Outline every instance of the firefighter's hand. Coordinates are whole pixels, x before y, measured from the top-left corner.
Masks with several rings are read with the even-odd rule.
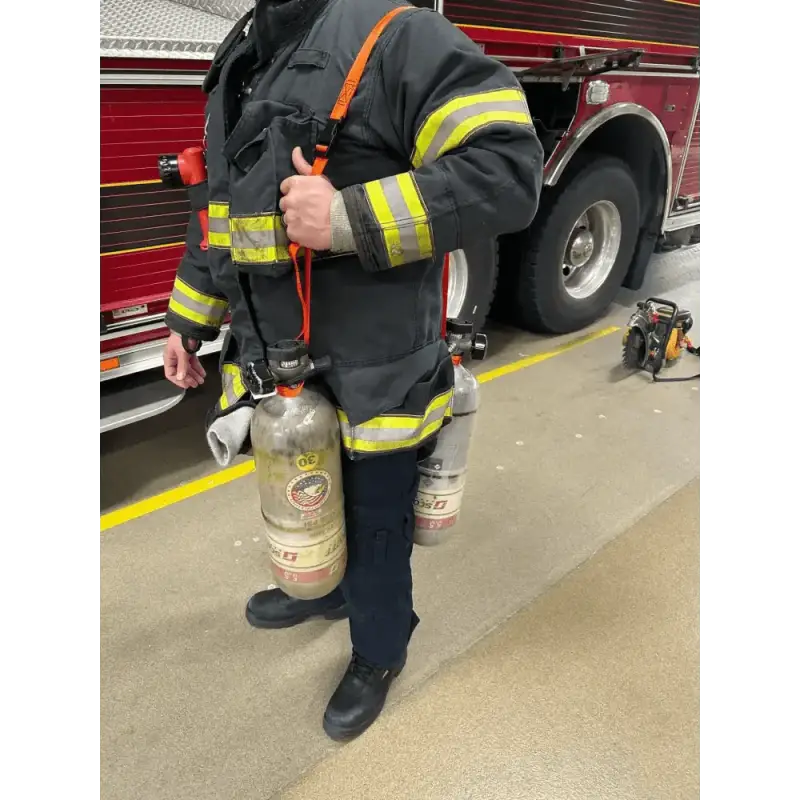
[[[283,213],[283,220],[289,240],[311,250],[329,250],[331,246],[330,208],[335,189],[325,177],[312,175],[312,166],[305,160],[299,147],[293,150],[292,162],[299,175],[289,177],[282,182],[280,189],[283,195],[279,205]]]
[[[196,388],[203,384],[206,373],[197,355],[191,355],[184,350],[180,334],[171,333],[165,346],[163,355],[165,376],[170,382],[183,389]]]

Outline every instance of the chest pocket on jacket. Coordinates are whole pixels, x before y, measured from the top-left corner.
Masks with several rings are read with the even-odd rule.
[[[231,254],[233,262],[248,272],[276,277],[289,271],[288,239],[282,224],[279,206],[281,182],[295,173],[291,157],[293,148],[300,147],[307,161],[311,162],[318,135],[323,124],[308,108],[272,101],[254,101],[249,103],[223,148],[223,153],[229,165],[229,173]]]

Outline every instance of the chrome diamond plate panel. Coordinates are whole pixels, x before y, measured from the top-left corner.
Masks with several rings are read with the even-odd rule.
[[[252,0],[101,0],[100,55],[107,57],[193,58],[210,59],[236,20],[252,5]]]
[[[236,21],[244,15],[254,4],[254,0],[172,0],[177,3]]]

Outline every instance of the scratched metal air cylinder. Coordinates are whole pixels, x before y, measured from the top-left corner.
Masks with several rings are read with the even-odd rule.
[[[276,583],[287,594],[298,599],[315,599],[324,596],[337,587],[344,575],[347,557],[340,449],[340,431],[334,407],[318,390],[303,385],[302,381],[290,382],[293,374],[303,375],[308,373],[309,360],[303,343],[287,341],[268,348],[269,367],[278,382],[277,393],[260,401],[255,410],[251,425],[251,434],[262,513],[266,525],[272,570]]]
[[[415,520],[414,543],[425,546],[436,545],[448,538],[459,518],[466,483],[469,451],[479,405],[479,386],[475,377],[462,363],[464,354],[471,352],[474,359],[481,360],[486,356],[487,338],[482,334],[472,335],[472,323],[454,320],[447,320],[447,341],[454,363],[454,388],[451,420],[439,433],[434,451],[419,464],[420,481],[415,504]]]

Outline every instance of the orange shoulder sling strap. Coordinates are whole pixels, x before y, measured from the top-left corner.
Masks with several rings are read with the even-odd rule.
[[[327,165],[330,151],[339,128],[346,116],[352,99],[356,92],[365,70],[367,62],[378,40],[392,19],[403,12],[413,10],[413,6],[400,6],[387,13],[376,24],[363,44],[346,77],[326,126],[316,146],[315,157],[312,166],[312,175],[322,175]],[[301,279],[298,258],[300,246],[292,241],[288,249],[294,266],[297,289],[302,308],[303,320],[303,328],[299,337],[308,345],[310,337],[311,269],[312,251],[305,249],[304,258],[304,287]]]

